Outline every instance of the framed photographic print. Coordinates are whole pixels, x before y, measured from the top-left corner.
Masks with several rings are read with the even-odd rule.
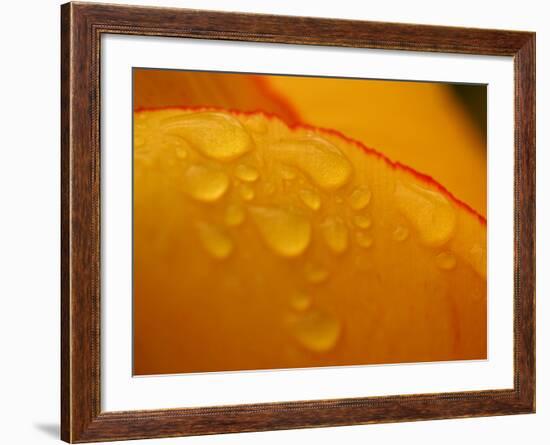
[[[68,2],[62,9],[62,439],[69,443],[526,413],[535,411],[535,33]]]

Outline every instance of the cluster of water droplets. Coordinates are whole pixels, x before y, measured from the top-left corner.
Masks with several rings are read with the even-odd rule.
[[[164,119],[160,125],[165,144],[172,147],[176,156],[183,163],[182,189],[189,198],[206,205],[220,204],[233,188],[240,200],[233,199],[226,205],[222,224],[202,221],[196,223],[197,236],[206,251],[214,260],[225,260],[233,254],[235,247],[231,232],[250,220],[268,250],[279,257],[291,259],[302,256],[318,233],[329,252],[335,256],[342,255],[354,245],[362,252],[373,247],[375,240],[370,231],[373,224],[368,209],[372,199],[372,191],[366,184],[350,185],[353,174],[352,163],[335,145],[315,134],[298,138],[279,140],[264,148],[275,166],[272,173],[296,196],[302,207],[265,205],[255,202],[261,184],[261,195],[271,195],[276,189],[274,178],[262,178],[258,170],[249,159],[256,147],[251,132],[266,133],[265,121],[252,118],[248,129],[234,116],[217,112],[199,112],[175,115]],[[452,204],[441,194],[412,183],[396,182],[394,197],[398,208],[424,245],[435,249],[434,262],[441,270],[448,271],[456,267],[457,261],[453,253],[443,248],[453,235],[456,224],[456,215]],[[291,331],[299,343],[307,349],[318,352],[328,351],[336,345],[342,330],[340,321],[334,316],[317,308],[310,292],[294,291],[289,298],[289,307],[292,312]],[[330,278],[328,268],[319,264],[306,261],[301,273],[306,287],[324,283]],[[317,227],[313,227],[311,216],[321,212],[326,199],[332,199],[337,206],[344,206],[353,214],[348,223],[336,211],[325,215]],[[411,229],[404,223],[391,228],[391,239],[399,244],[409,239]],[[470,253],[472,266],[481,268],[484,252],[480,245],[474,245]],[[147,152],[145,141],[136,136],[135,143],[136,156]],[[192,150],[210,162],[188,162]]]

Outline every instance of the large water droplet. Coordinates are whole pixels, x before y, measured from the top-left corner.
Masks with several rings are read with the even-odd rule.
[[[264,241],[271,250],[280,255],[286,257],[294,257],[303,253],[309,244],[311,236],[311,226],[309,220],[304,216],[281,209],[277,208],[263,207],[251,207],[250,213]]]
[[[366,207],[370,202],[372,194],[370,190],[367,186],[360,186],[354,190],[351,194],[348,199],[350,206],[355,210],[360,210]]]
[[[299,190],[299,195],[304,204],[312,210],[316,211],[320,208],[321,204],[321,199],[319,195],[315,192],[311,190],[307,189]]]
[[[165,132],[182,137],[205,156],[221,161],[230,161],[238,158],[253,148],[253,142],[249,135],[238,119],[228,114],[215,112],[198,112],[173,116],[164,119],[161,124]]]
[[[307,349],[319,353],[328,351],[336,345],[341,333],[341,325],[338,319],[331,315],[318,310],[313,310],[303,314],[292,323],[291,328],[294,336],[301,345]]]
[[[231,227],[240,225],[245,219],[245,215],[244,211],[240,206],[232,204],[227,207],[225,214],[225,224]]]
[[[454,255],[452,253],[448,252],[442,252],[436,256],[436,263],[438,267],[445,270],[449,270],[453,269],[456,265],[456,259]]]
[[[334,218],[328,218],[323,222],[321,226],[324,238],[327,245],[334,253],[339,254],[343,253],[348,248],[348,231],[345,224],[341,218],[336,217]]]
[[[327,190],[333,190],[338,188],[345,184],[351,176],[352,170],[351,164],[338,148],[329,142],[319,137],[310,137],[306,139],[287,140],[276,143],[271,147],[273,157],[289,165],[296,167],[309,177],[317,186]]]
[[[206,251],[213,257],[217,259],[223,259],[228,257],[233,250],[233,243],[229,236],[219,228],[211,224],[205,223],[197,223],[197,227],[200,239]]]
[[[246,182],[253,182],[257,180],[259,176],[258,171],[253,167],[243,164],[239,164],[235,169],[235,176],[239,179]]]
[[[397,182],[396,186],[395,195],[398,206],[400,210],[412,224],[419,233],[421,241],[430,246],[440,246],[446,243],[453,235],[456,223],[456,215],[452,205],[447,198],[440,193],[420,186],[412,183],[406,185],[401,182]]]
[[[191,197],[199,201],[206,202],[214,202],[220,199],[225,193],[229,186],[229,178],[224,172],[199,165],[192,165],[184,173],[183,177],[184,189]]]

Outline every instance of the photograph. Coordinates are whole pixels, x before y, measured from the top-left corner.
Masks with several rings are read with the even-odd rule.
[[[70,443],[206,435],[528,414],[536,412],[535,281],[535,124],[536,26],[501,27],[498,20],[463,23],[436,18],[428,25],[422,13],[410,22],[359,14],[343,18],[335,8],[330,14],[313,16],[302,10],[286,16],[279,3],[272,13],[72,2],[61,5],[60,214],[60,437]],[[460,443],[473,440],[451,433]]]
[[[487,85],[420,81],[185,70],[132,67],[133,133],[133,197],[132,222],[133,376],[479,360],[487,359]]]
[[[550,297],[550,232],[545,229],[550,219],[550,178],[543,167],[550,164],[550,89],[543,80],[550,76],[550,29],[546,1],[446,3],[435,0],[374,2],[274,0],[33,0],[3,3],[2,43],[2,209],[0,294],[6,303],[0,325],[2,344],[2,445],[143,443],[149,445],[478,445],[539,445],[549,443],[550,407],[550,347]]]

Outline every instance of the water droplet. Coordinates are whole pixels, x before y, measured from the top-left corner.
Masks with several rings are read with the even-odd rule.
[[[369,234],[362,232],[358,232],[356,235],[356,240],[359,246],[363,248],[370,248],[372,245],[374,240],[373,239]]]
[[[240,206],[232,204],[227,207],[225,214],[225,221],[226,225],[231,226],[231,227],[240,225],[244,221],[245,217],[244,210]]]
[[[235,169],[235,176],[239,179],[246,182],[253,182],[257,180],[259,176],[258,171],[253,167],[243,164],[239,164]]]
[[[274,252],[285,257],[294,257],[303,253],[309,244],[311,237],[311,226],[309,220],[301,215],[277,208],[261,207],[251,207],[250,213],[263,239],[269,248]]]
[[[311,306],[311,298],[306,294],[301,292],[297,292],[291,295],[290,302],[292,308],[298,311],[303,311],[307,309]]]
[[[484,248],[477,244],[474,244],[470,250],[469,254],[468,261],[475,271],[481,276],[485,278],[486,276],[486,252]]]
[[[184,188],[187,193],[193,198],[199,201],[206,202],[214,202],[220,199],[225,193],[229,186],[229,179],[224,172],[198,165],[193,165],[186,170],[183,176]]]
[[[241,196],[244,200],[249,201],[253,199],[255,195],[254,189],[248,185],[244,184],[239,187],[239,192]]]
[[[456,214],[451,204],[447,198],[440,193],[420,186],[413,183],[406,185],[398,181],[396,186],[395,195],[399,209],[407,218],[412,224],[418,232],[422,241],[427,245],[436,247],[445,244],[451,237],[454,232],[456,221]]]
[[[400,242],[403,241],[407,239],[409,234],[409,230],[406,227],[402,226],[397,226],[394,230],[392,234],[393,239]]]
[[[346,184],[351,176],[352,170],[351,164],[338,148],[329,142],[317,136],[310,136],[309,138],[281,141],[274,144],[271,148],[274,158],[286,163],[304,172],[315,184],[323,189],[330,190],[336,189]]]
[[[456,259],[452,253],[448,252],[443,252],[439,254],[438,254],[436,258],[436,263],[438,267],[445,270],[449,270],[453,269],[456,265]]]
[[[314,310],[303,314],[296,319],[291,325],[291,329],[294,336],[301,345],[307,349],[319,353],[328,351],[336,345],[341,333],[341,325],[338,319],[331,315],[318,310]]]
[[[327,245],[334,253],[339,254],[343,253],[348,248],[348,233],[346,225],[341,218],[335,217],[337,218],[329,218],[324,221],[321,226],[324,238]]]
[[[320,283],[324,281],[328,278],[328,271],[323,267],[319,265],[307,262],[305,266],[304,270],[306,278],[310,283],[316,284]]]
[[[320,208],[321,204],[321,199],[319,195],[315,192],[311,190],[307,189],[299,190],[299,195],[304,204],[312,210],[316,211]]]
[[[360,210],[366,207],[370,202],[372,194],[370,190],[367,186],[360,186],[354,190],[351,194],[348,199],[350,206],[355,210]]]
[[[354,216],[353,220],[356,226],[362,229],[367,229],[371,226],[371,222],[370,218],[364,215],[358,215]]]
[[[233,242],[222,230],[212,224],[204,223],[198,223],[197,227],[200,239],[207,252],[213,257],[217,259],[224,259],[228,257],[233,250]]]
[[[161,124],[164,131],[183,138],[204,155],[220,161],[233,161],[252,149],[253,143],[249,135],[238,119],[228,114],[216,112],[197,112],[176,115],[164,119]]]

